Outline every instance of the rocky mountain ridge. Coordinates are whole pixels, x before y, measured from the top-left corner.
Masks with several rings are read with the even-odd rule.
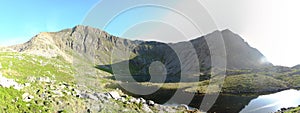
[[[22,108],[31,109],[36,107],[47,106],[36,110],[44,109],[48,111],[53,108],[60,111],[75,111],[79,109],[96,111],[109,112],[128,112],[132,110],[136,112],[145,112],[150,111],[149,108],[154,112],[159,111],[168,111],[172,110],[177,113],[178,108],[174,108],[146,102],[136,102],[144,100],[119,93],[122,98],[116,99],[103,99],[107,97],[114,98],[109,92],[116,89],[118,83],[127,83],[115,81],[111,67],[115,66],[122,66],[118,69],[125,69],[129,67],[123,67],[122,63],[129,63],[130,76],[136,76],[135,80],[145,81],[149,81],[149,73],[154,72],[166,72],[168,77],[166,82],[175,82],[177,83],[157,83],[145,82],[146,86],[165,84],[162,88],[169,89],[176,88],[177,84],[183,84],[179,88],[186,92],[203,94],[207,90],[207,86],[209,82],[209,71],[211,60],[211,55],[206,39],[216,39],[217,35],[222,35],[225,45],[227,64],[227,75],[222,88],[221,93],[238,94],[245,94],[268,93],[290,88],[299,88],[300,78],[299,65],[292,68],[279,66],[274,66],[268,62],[260,62],[264,57],[259,51],[251,47],[240,37],[229,30],[217,31],[190,41],[169,44],[151,41],[134,41],[126,39],[118,38],[98,29],[86,26],[77,26],[71,29],[67,29],[57,32],[46,32],[38,34],[32,39],[26,43],[5,48],[1,48],[2,51],[17,51],[15,52],[1,52],[0,58],[2,65],[0,69],[4,77],[8,78],[4,83],[13,79],[20,84],[24,84],[24,88],[19,92],[16,90],[0,87],[1,90],[19,93],[1,103],[5,103],[19,97],[23,99],[23,93],[27,100],[19,102]],[[30,82],[31,87],[25,87],[25,84],[31,81],[32,76],[39,78],[47,77],[57,81],[50,84],[41,84],[38,82]],[[64,96],[73,101],[62,101],[53,97],[44,98],[43,93],[49,94],[56,93],[60,94],[65,91],[67,92]],[[191,79],[187,77],[185,82],[178,82],[179,76],[181,73],[200,76],[200,81],[190,81]],[[69,89],[72,94],[72,88],[80,89],[81,95],[68,95]],[[64,83],[75,85],[70,88],[58,89],[62,86],[69,86]],[[200,68],[191,68],[199,62]],[[162,63],[152,66],[154,61],[158,61]],[[78,102],[83,104],[78,108],[72,106],[77,106]],[[218,45],[214,45],[210,48],[218,48]],[[32,106],[27,107],[28,100]],[[196,55],[197,61],[191,58]],[[190,54],[194,49],[196,54]],[[201,73],[194,73],[199,69]],[[185,48],[190,45],[194,48]],[[0,108],[7,109],[5,105]],[[16,103],[10,103],[11,107]],[[186,110],[186,106],[180,106]],[[224,57],[217,53],[217,56]],[[96,69],[99,73],[94,73]],[[40,89],[45,91],[40,93]],[[96,105],[95,102],[101,102]],[[104,73],[105,71],[112,74]],[[122,76],[126,76],[125,72]],[[84,83],[82,86],[80,82]]]
[[[164,64],[166,69],[167,74],[170,79],[169,81],[177,81],[179,74],[193,74],[200,75],[199,70],[209,70],[211,67],[211,55],[210,48],[218,48],[217,42],[209,48],[206,39],[216,38],[216,35],[222,35],[224,42],[227,56],[222,56],[216,53],[218,57],[227,57],[227,69],[254,69],[272,66],[272,64],[268,62],[261,62],[261,59],[266,58],[256,49],[251,47],[239,36],[229,30],[217,31],[201,37],[185,42],[173,43],[169,44],[152,41],[144,41],[124,39],[111,35],[104,31],[87,26],[78,25],[73,28],[64,30],[57,32],[40,33],[26,43],[10,47],[15,51],[29,53],[49,57],[55,57],[60,56],[70,62],[81,62],[83,61],[100,67],[110,68],[114,65],[121,65],[120,62],[129,62],[130,75],[146,76],[145,81],[149,75],[149,67],[153,61],[158,61]],[[196,51],[191,55],[191,51]],[[129,68],[125,66],[120,68]],[[127,72],[119,72],[123,74]]]

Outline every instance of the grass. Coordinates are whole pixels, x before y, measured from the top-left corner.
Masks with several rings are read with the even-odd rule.
[[[46,58],[39,56],[18,53],[10,52],[1,52],[0,55],[1,68],[0,71],[5,77],[13,79],[20,84],[29,83],[32,85],[30,87],[26,87],[19,91],[11,88],[4,88],[0,87],[0,111],[11,112],[47,112],[51,112],[55,111],[64,110],[70,112],[74,112],[84,108],[83,100],[69,95],[65,95],[62,97],[51,97],[47,98],[38,96],[43,92],[51,92],[51,89],[49,89],[49,86],[58,87],[62,83],[67,83],[75,87],[74,69],[72,65],[61,58]],[[28,79],[34,77],[34,78],[43,77],[49,77],[54,82],[48,83],[33,81],[33,82]],[[21,96],[26,92],[30,94],[35,98],[29,102],[24,102]],[[56,104],[57,101],[62,101],[61,105]],[[67,91],[70,89],[65,89],[63,90]],[[48,95],[54,95],[52,93]]]
[[[47,99],[39,97],[38,89],[43,92],[50,84],[37,82],[30,82],[28,78],[33,77],[37,78],[40,77],[48,77],[52,80],[56,80],[52,85],[57,88],[61,83],[65,82],[74,87],[76,83],[81,82],[87,86],[87,88],[97,92],[105,92],[115,90],[111,87],[106,87],[110,84],[116,82],[110,78],[112,77],[110,70],[106,70],[102,71],[94,68],[92,64],[84,60],[79,59],[78,65],[74,65],[67,62],[61,57],[49,58],[39,56],[10,52],[0,52],[0,58],[1,66],[0,71],[5,77],[14,79],[16,81],[21,84],[26,83],[31,83],[31,87],[26,87],[20,91],[10,88],[4,88],[0,87],[0,111],[11,112],[41,112],[52,112],[61,110],[67,112],[76,112],[81,109],[85,109],[85,100],[67,95],[60,97]],[[226,77],[222,89],[222,93],[252,93],[274,91],[274,90],[300,86],[300,75],[293,75],[289,74],[297,71],[281,73],[271,73],[267,72],[251,73],[247,70],[237,71],[233,70],[231,75]],[[188,92],[205,93],[209,84],[209,79],[197,82],[166,83],[153,83],[147,82],[139,83],[145,86],[154,86],[166,89],[182,89]],[[121,112],[125,109],[129,112],[140,112],[140,106],[133,104],[128,105],[120,102],[115,102],[111,104],[103,105],[104,108],[102,112]],[[26,102],[22,101],[21,96],[26,92],[36,97],[30,102]],[[133,74],[139,72],[135,70],[139,70],[143,68],[132,65],[129,66]],[[213,85],[212,89],[222,87],[217,85]],[[62,101],[62,104],[57,105],[56,101]],[[84,71],[81,74],[78,70]],[[79,73],[79,76],[74,76]],[[68,91],[70,90],[66,89],[64,90]]]
[[[32,102],[28,103],[23,101],[22,98],[22,96],[23,92],[21,91],[16,90],[12,88],[4,88],[0,87],[0,111],[10,113],[17,112],[15,111],[22,112],[27,112],[31,113],[36,112],[46,112],[50,109],[52,109],[46,106],[42,106],[35,104],[37,103]]]
[[[270,76],[268,76],[257,74],[243,74],[239,75],[235,75],[227,76],[224,81],[224,84],[221,86],[217,84],[213,83],[212,82],[210,88],[212,88],[210,93],[214,93],[216,90],[217,92],[220,87],[222,87],[221,93],[236,94],[258,93],[262,93],[276,91],[279,89],[283,89],[288,88],[288,83],[281,80],[276,79]],[[188,92],[201,93],[206,93],[208,87],[211,81],[207,80],[203,80],[205,81],[195,82],[190,82],[170,83],[151,83],[147,82],[141,83],[141,85],[148,86],[153,86],[160,87],[166,89],[182,89]]]
[[[221,91],[226,92],[249,93],[266,92],[273,91],[279,89],[283,89],[288,88],[286,83],[280,80],[278,80],[272,77],[263,75],[255,74],[241,74],[243,75],[230,76],[225,79],[225,82],[223,86],[223,90]]]
[[[285,113],[298,113],[300,111],[300,107],[296,107],[296,108],[289,110],[283,112]]]
[[[3,52],[5,53],[0,53],[0,60],[2,65],[2,69],[0,69],[1,73],[5,76],[9,78],[17,79],[19,83],[23,83],[28,82],[27,78],[31,76],[38,77],[45,77],[54,78],[58,81],[63,81],[74,82],[74,70],[70,63],[65,63],[67,62],[62,59],[52,58],[46,58],[39,56],[29,55],[16,53],[8,52]]]

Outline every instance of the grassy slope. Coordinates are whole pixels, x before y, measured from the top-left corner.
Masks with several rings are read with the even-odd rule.
[[[0,87],[1,92],[0,99],[1,111],[10,112],[22,111],[23,112],[45,112],[58,111],[62,109],[61,105],[57,105],[56,103],[58,99],[62,99],[62,105],[65,105],[64,109],[70,111],[75,111],[74,107],[78,109],[83,108],[81,99],[77,98],[67,95],[66,96],[53,98],[39,97],[40,93],[50,91],[49,86],[57,87],[63,83],[74,85],[74,70],[71,65],[67,63],[63,60],[59,58],[53,58],[47,59],[43,57],[9,52],[0,52],[0,60],[2,67],[0,71],[5,77],[14,79],[16,81],[21,84],[30,83],[31,85],[30,87],[26,87],[19,91],[11,88],[4,88]],[[57,80],[52,83],[47,83],[34,81],[34,82],[30,81],[30,78],[37,78],[40,77],[48,77],[52,80]],[[30,94],[30,95],[35,96],[33,100],[29,102],[22,101],[22,95],[26,92]],[[49,96],[50,95],[55,95],[50,92]]]
[[[26,79],[31,76],[38,77],[49,77],[55,79],[57,79],[57,81],[63,81],[74,82],[74,76],[73,78],[74,71],[73,67],[68,63],[62,59],[58,57],[56,58],[52,58],[48,59],[40,56],[29,55],[17,53],[12,53],[6,52],[4,53],[0,53],[0,60],[2,65],[2,69],[1,70],[2,74],[9,78],[13,78],[17,80],[18,80],[19,83],[23,83],[28,82]]]
[[[299,81],[298,75],[281,77],[285,79],[279,79],[273,76],[269,76],[259,73],[255,74],[243,74],[227,76],[222,87],[222,93],[239,94],[265,93],[272,92],[292,87],[297,87],[294,85],[299,85],[294,81]],[[155,86],[160,87],[158,86],[162,85],[162,88],[169,89],[174,89],[181,88],[188,92],[190,92],[205,93],[210,81],[209,80],[205,80],[205,81],[198,82],[182,83],[164,83],[163,85],[160,83],[141,83],[142,85]],[[211,88],[219,88],[220,86],[212,84],[211,85],[215,86]]]
[[[283,112],[286,113],[298,113],[300,111],[300,107],[296,107],[296,108],[285,111]]]
[[[12,88],[6,88],[0,87],[0,112],[46,112],[55,112],[60,111],[73,113],[74,112],[86,112],[87,107],[91,107],[87,103],[91,105],[97,105],[101,104],[103,113],[110,112],[122,112],[124,109],[128,112],[142,112],[141,105],[137,104],[125,104],[121,102],[112,100],[108,103],[103,104],[101,101],[96,101],[79,98],[67,94],[67,92],[74,93],[73,89],[79,89],[84,91],[105,92],[115,90],[107,87],[105,85],[113,82],[115,82],[107,78],[111,77],[111,75],[105,72],[94,69],[92,64],[81,62],[76,62],[79,64],[71,64],[59,57],[53,58],[46,58],[39,56],[18,53],[10,52],[0,52],[0,60],[2,68],[0,68],[0,71],[5,77],[13,79],[17,82],[21,84],[30,83],[31,85],[20,90],[16,90]],[[50,79],[55,81],[50,83],[35,81],[30,81],[30,78],[38,78],[41,77],[49,77]],[[64,86],[61,84],[68,84],[71,86],[66,88],[62,88],[61,91],[63,91],[64,96],[58,97],[53,91],[58,89]],[[22,96],[25,92],[35,97],[29,102],[23,102]],[[46,93],[46,97],[40,97],[44,91]],[[77,83],[84,85],[84,87],[77,87]],[[128,99],[132,98],[129,95]]]
[[[95,91],[108,91],[113,90],[105,88],[105,85],[114,81],[107,79],[112,76],[109,74],[92,68],[93,64],[78,63],[82,66],[68,63],[60,57],[52,58],[46,58],[39,56],[8,52],[2,52],[0,55],[0,60],[2,67],[0,71],[5,77],[14,79],[19,83],[30,83],[28,78],[32,77],[48,77],[56,81],[53,86],[59,86],[60,84],[65,82],[69,84],[74,85],[79,81],[87,85],[91,89]],[[78,111],[80,109],[86,107],[83,103],[84,100],[70,96],[64,96],[55,100],[40,98],[36,92],[39,89],[43,89],[50,84],[35,82],[31,82],[31,87],[26,87],[20,91],[10,88],[4,88],[0,87],[0,110],[9,112],[18,111],[47,111],[49,112],[63,109],[70,112]],[[294,72],[282,73],[268,73],[246,74],[242,74],[227,76],[224,83],[222,91],[224,93],[251,93],[269,91],[291,87],[299,87],[300,76],[296,74],[294,75],[289,75],[297,71],[297,70],[292,71]],[[206,80],[205,81],[188,83],[166,83],[161,87],[168,89],[182,88],[189,92],[197,92],[204,93],[210,81]],[[34,96],[34,100],[28,103],[16,98],[21,98],[21,94],[27,92]],[[128,108],[124,105],[112,108],[108,105],[107,108],[117,111],[121,109]],[[56,105],[54,101],[63,100],[63,104],[64,108],[60,107],[63,105]],[[77,74],[80,76],[74,76],[79,72],[73,67],[76,67],[83,71],[84,74]],[[159,83],[141,83],[144,85],[162,85]],[[138,107],[136,106],[132,108],[138,109]],[[50,103],[45,106],[44,103]],[[91,68],[91,71],[87,70]]]

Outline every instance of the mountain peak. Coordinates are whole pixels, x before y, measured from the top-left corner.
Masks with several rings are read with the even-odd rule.
[[[234,32],[229,29],[225,29],[220,32],[226,33],[230,33],[235,34]]]
[[[165,56],[161,58],[168,58],[166,57],[174,58],[163,52],[169,52],[165,43],[149,43],[141,41],[134,41],[126,39],[119,38],[99,29],[87,26],[79,25],[74,27],[57,32],[43,32],[35,36],[33,39],[26,43],[21,45],[15,46],[15,50],[22,52],[37,53],[44,54],[47,56],[58,56],[56,55],[66,56],[63,58],[68,58],[68,53],[72,52],[85,57],[84,59],[91,60],[98,60],[94,62],[96,62],[99,64],[108,64],[111,57],[111,53],[114,49],[118,51],[118,56],[121,57],[126,54],[124,52],[128,48],[134,49],[133,53],[135,57],[136,56],[140,55],[156,53],[160,53]],[[208,45],[203,37],[212,38],[216,38],[222,35],[223,37],[227,55],[228,66],[226,67],[233,68],[258,68],[262,67],[269,66],[268,64],[260,64],[261,58],[265,57],[257,50],[251,47],[238,35],[227,29],[220,31],[218,30],[205,36],[190,41],[195,47],[197,54],[199,53],[199,59],[201,63],[208,64],[205,66],[209,67],[210,63],[210,57]],[[185,47],[183,43],[174,43],[173,46],[180,48]],[[219,48],[216,46],[221,46],[216,41],[212,48]],[[138,61],[135,63],[141,64],[146,63]],[[188,55],[187,57],[186,57],[189,62]],[[175,58],[176,54],[173,55]],[[182,54],[183,56],[186,54]]]
[[[81,25],[77,25],[72,28],[74,29],[97,29],[89,26]]]
[[[103,31],[97,28],[92,27],[83,25],[78,25],[72,28],[73,33],[75,31]]]
[[[51,34],[48,32],[41,32],[37,35],[45,36],[49,36]]]

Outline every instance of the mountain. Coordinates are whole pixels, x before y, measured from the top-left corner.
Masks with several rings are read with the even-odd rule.
[[[199,69],[202,72],[207,72],[211,67],[211,54],[210,49],[220,48],[217,41],[213,38],[223,38],[225,46],[227,62],[227,69],[255,69],[272,66],[271,62],[261,62],[266,57],[256,49],[250,46],[239,36],[229,30],[217,31],[209,34],[186,42],[171,43],[170,44],[152,41],[145,41],[124,39],[111,35],[104,31],[87,26],[78,25],[73,28],[64,30],[57,32],[44,32],[37,35],[27,42],[26,43],[9,47],[16,51],[39,55],[49,57],[62,57],[68,61],[74,63],[80,63],[84,62],[88,64],[95,65],[100,69],[110,72],[112,67],[116,67],[123,68],[117,73],[126,73],[132,75],[137,75],[143,77],[142,81],[149,80],[149,68],[152,62],[159,61],[165,65],[167,76],[169,82],[176,82],[181,78],[177,77],[181,74],[195,74],[199,75]],[[208,47],[207,39],[211,39],[213,44]],[[218,53],[213,53],[219,57],[225,57]],[[129,68],[130,72],[128,72],[126,68]],[[220,35],[223,37],[218,37]]]
[[[71,112],[86,111],[118,112],[122,111],[127,112],[133,111],[140,112],[148,110],[138,103],[131,102],[132,95],[118,85],[125,84],[131,88],[140,87],[145,87],[146,89],[159,87],[161,91],[167,90],[171,91],[179,89],[185,92],[200,93],[215,93],[221,87],[221,94],[248,94],[252,95],[267,94],[291,88],[300,88],[300,65],[292,67],[274,66],[269,62],[264,61],[265,57],[259,51],[248,44],[238,35],[229,30],[215,31],[209,34],[187,41],[175,43],[166,43],[151,41],[132,40],[120,38],[98,29],[86,26],[76,26],[73,28],[67,29],[56,32],[43,32],[35,36],[26,43],[7,47],[0,47],[0,74],[4,80],[0,84],[1,95],[4,95],[0,102],[0,108],[6,112],[25,111],[55,111],[62,112],[67,111]],[[220,76],[211,76],[212,56],[219,58],[226,58],[227,64],[226,76],[222,85],[211,83],[210,78],[217,78]],[[123,99],[112,101],[104,99],[107,96],[114,97],[116,88],[123,90],[121,91],[117,90],[121,94]],[[20,90],[6,87],[9,82],[22,86]],[[145,95],[155,102],[158,96],[164,98],[164,94],[154,93],[159,95],[157,96]],[[150,81],[134,84],[130,83],[131,77],[138,81]],[[149,108],[155,111],[161,111],[161,106]],[[220,39],[224,41],[225,46],[221,45],[219,41]],[[167,77],[165,81],[161,81],[165,75]],[[125,104],[123,100],[131,101]],[[246,103],[239,105],[244,107]],[[212,89],[208,92],[207,87]],[[221,52],[225,50],[226,55]],[[175,82],[165,84],[164,82]],[[124,81],[128,82],[119,82],[119,80]],[[122,94],[122,91],[128,94]],[[167,109],[164,111],[171,111]]]

